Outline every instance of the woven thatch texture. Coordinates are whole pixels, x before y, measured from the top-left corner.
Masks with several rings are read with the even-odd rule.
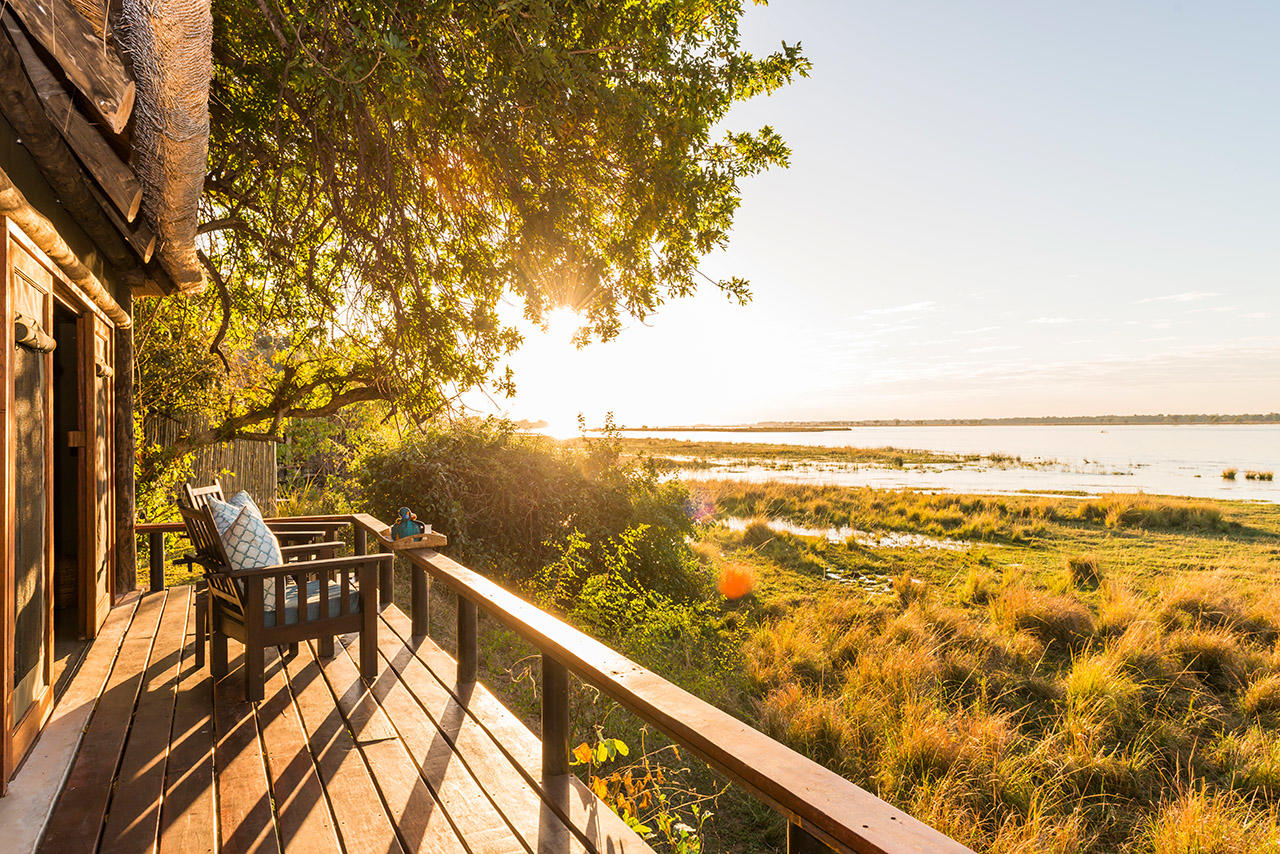
[[[181,291],[201,288],[205,282],[195,245],[198,206],[206,173],[209,127],[208,99],[212,74],[211,50],[212,22],[210,0],[122,0],[121,19],[137,88],[132,163],[143,187],[143,211],[152,222],[158,238],[157,257]]]

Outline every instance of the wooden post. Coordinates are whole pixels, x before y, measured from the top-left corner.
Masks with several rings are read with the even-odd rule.
[[[151,531],[149,535],[149,548],[150,588],[152,592],[163,590],[165,586],[164,573],[165,556],[164,537],[163,531]]]
[[[831,854],[832,849],[824,843],[809,833],[797,824],[793,822],[788,824],[787,849],[788,854]]]
[[[568,670],[544,652],[541,656],[542,688],[541,713],[542,719],[542,771],[544,779],[569,774],[569,743]]]
[[[353,523],[352,527],[353,533],[353,553],[357,555],[364,555],[368,553],[367,542],[367,531],[359,524]]]
[[[135,443],[133,415],[134,377],[134,352],[132,327],[115,331],[114,428],[114,466],[116,522],[116,572],[114,595],[118,597],[137,588],[137,543],[135,533],[136,500],[135,495]],[[132,294],[127,286],[120,289],[118,302],[125,313],[132,314]]]
[[[411,566],[411,605],[412,633],[414,637],[425,637],[429,632],[429,587],[428,578],[425,570],[417,566]]]
[[[394,578],[393,574],[395,559],[384,562],[379,568],[378,578],[379,594],[379,611],[394,603]]]
[[[457,671],[457,682],[461,685],[475,682],[477,678],[478,609],[475,603],[458,595],[457,602],[457,638],[456,649]]]

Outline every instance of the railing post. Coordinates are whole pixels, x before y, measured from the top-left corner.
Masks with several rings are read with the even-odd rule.
[[[544,779],[569,774],[569,697],[568,670],[544,652],[541,656],[542,690],[541,710],[542,728],[542,773]]]
[[[426,570],[421,567],[411,564],[411,608],[412,634],[416,637],[426,636],[429,632],[429,588]],[[459,604],[463,600],[459,596]]]
[[[812,835],[792,821],[788,825],[787,848],[788,854],[831,854],[832,850],[829,846]]]
[[[456,649],[457,671],[457,682],[461,685],[475,682],[477,678],[477,670],[478,614],[477,605],[461,596],[457,596],[457,640]]]
[[[149,583],[151,591],[163,590],[165,586],[164,575],[165,554],[164,535],[162,531],[152,531],[148,533],[149,551]]]
[[[368,553],[367,544],[367,531],[358,523],[352,523],[353,535],[353,552],[357,555],[364,555]]]

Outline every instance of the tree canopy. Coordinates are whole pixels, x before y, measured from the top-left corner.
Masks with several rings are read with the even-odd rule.
[[[139,404],[143,416],[201,414],[200,426],[169,453],[246,434],[278,435],[286,419],[327,415],[359,401],[383,400],[419,421],[447,409],[460,393],[483,384],[508,393],[514,383],[502,360],[520,341],[504,303],[536,322],[552,306],[570,305],[584,316],[583,340],[613,337],[626,317],[644,319],[666,300],[690,295],[699,285],[698,259],[727,241],[743,177],[786,162],[789,150],[773,129],[725,130],[722,122],[733,103],[783,86],[810,66],[796,44],[756,57],[740,47],[741,0],[514,0],[489,2],[216,0],[209,174],[203,203],[202,256],[211,285],[201,296],[138,303]],[[736,278],[713,283],[736,299],[748,299],[747,281]]]

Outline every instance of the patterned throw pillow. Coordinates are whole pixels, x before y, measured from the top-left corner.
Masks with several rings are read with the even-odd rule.
[[[233,572],[281,564],[283,559],[278,540],[265,523],[263,515],[247,491],[241,490],[226,501],[209,498],[208,505],[221,538]],[[274,583],[264,583],[264,610],[269,613],[275,612],[276,602]],[[237,582],[243,595],[245,584]]]
[[[256,503],[251,496],[246,490],[240,490],[229,498],[226,503],[230,504],[238,508],[242,508],[252,503],[256,508]]]
[[[226,531],[236,519],[243,509],[243,505],[238,505],[212,498],[208,498],[207,503],[219,534],[224,536]]]
[[[221,532],[224,547],[233,572],[281,564],[283,560],[278,540],[268,527],[257,507],[250,504],[239,510],[233,521]]]

